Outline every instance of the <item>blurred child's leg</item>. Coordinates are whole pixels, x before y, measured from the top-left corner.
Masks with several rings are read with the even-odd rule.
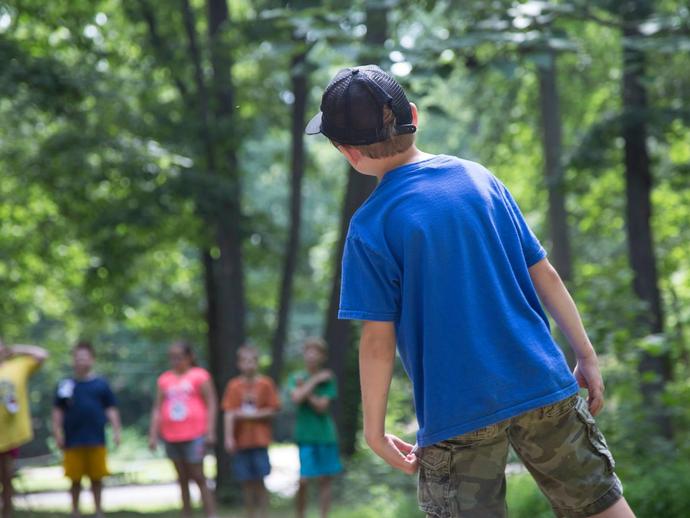
[[[178,480],[180,487],[183,510],[183,515],[186,517],[191,517],[192,512],[189,488],[189,475],[187,471],[186,465],[183,460],[173,460],[174,465],[178,475]]]
[[[206,516],[210,518],[216,516],[216,508],[214,496],[208,487],[206,479],[203,472],[203,463],[187,463],[186,467],[189,474],[189,478],[195,481],[199,488],[203,507]]]
[[[249,518],[254,518],[255,502],[255,492],[254,485],[252,481],[247,481],[242,483],[242,487],[243,499],[245,506],[246,513]]]
[[[258,510],[258,518],[268,518],[268,493],[264,484],[263,478],[260,480],[256,481],[255,486],[257,508]]]
[[[101,502],[102,490],[103,485],[102,480],[95,480],[91,479],[91,488],[93,496],[95,509],[96,517],[99,518],[103,515]]]
[[[103,485],[102,481],[109,473],[107,467],[107,454],[104,446],[92,446],[84,449],[86,472],[91,482],[91,490],[93,495],[96,517],[99,518],[103,516],[102,505],[102,491]]]
[[[81,492],[81,480],[73,480],[70,491],[71,495],[72,505],[72,516],[76,517],[80,516],[79,505],[80,496]]]
[[[308,480],[303,478],[299,482],[298,490],[296,496],[296,506],[297,518],[305,518],[306,514]]]
[[[249,512],[250,517],[267,518],[268,500],[268,495],[263,480],[256,480],[248,482],[252,508]]]
[[[319,478],[319,497],[321,518],[327,518],[328,514],[330,510],[332,498],[332,483],[333,477],[329,476],[323,476]]]
[[[12,480],[13,460],[12,456],[9,452],[0,453],[0,483],[2,486],[2,518],[10,518],[12,514]]]

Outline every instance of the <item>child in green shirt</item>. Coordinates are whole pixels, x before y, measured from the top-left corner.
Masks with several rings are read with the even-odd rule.
[[[331,400],[337,397],[337,385],[333,374],[330,370],[323,368],[327,355],[326,342],[319,338],[310,338],[305,341],[303,352],[306,369],[295,373],[289,378],[288,385],[291,399],[297,406],[295,433],[295,440],[299,446],[300,466],[300,483],[297,495],[297,517],[304,517],[306,510],[307,487],[310,479],[317,479],[319,483],[319,499],[322,518],[327,517],[331,502],[331,489],[333,476],[343,471],[340,461],[337,435],[334,421],[329,412]]]

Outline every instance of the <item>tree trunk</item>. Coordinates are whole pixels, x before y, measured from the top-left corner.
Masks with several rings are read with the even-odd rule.
[[[329,345],[329,365],[338,379],[339,397],[333,404],[333,410],[341,441],[341,451],[346,455],[354,454],[360,421],[359,412],[361,397],[360,391],[355,329],[351,321],[337,319],[339,305],[342,264],[341,263],[345,240],[351,218],[355,211],[367,198],[376,186],[375,178],[360,174],[350,167],[346,191],[342,208],[340,233],[333,271],[334,272],[326,322],[325,338]],[[372,3],[366,8],[366,17],[367,31],[364,44],[368,54],[362,53],[361,57],[363,64],[380,61],[381,55],[368,49],[383,49],[387,34],[387,8]]]
[[[278,319],[272,343],[272,359],[270,375],[276,382],[280,382],[284,364],[284,350],[288,328],[292,296],[293,281],[299,252],[301,223],[302,201],[302,183],[304,172],[304,134],[306,105],[308,95],[307,50],[301,50],[293,58],[291,64],[291,73],[294,99],[292,110],[291,140],[292,144],[291,155],[291,181],[289,234],[284,259],[278,309]]]
[[[540,107],[542,127],[542,144],[544,159],[544,176],[548,194],[548,224],[551,242],[550,260],[562,278],[567,283],[572,280],[572,261],[566,208],[565,203],[565,192],[564,173],[562,165],[562,130],[560,110],[560,103],[557,85],[556,52],[548,49],[548,62],[537,66],[540,95]],[[563,351],[569,364],[573,368],[575,364],[574,354],[571,347],[564,346]],[[563,342],[562,338],[558,341]]]
[[[217,245],[219,256],[214,263],[214,275],[217,305],[217,341],[208,343],[214,348],[210,352],[209,358],[216,388],[221,396],[230,377],[236,374],[236,352],[245,339],[245,301],[242,250],[241,182],[237,164],[236,150],[238,138],[232,123],[234,107],[233,100],[234,95],[231,68],[230,50],[223,40],[223,28],[230,21],[226,0],[208,0],[208,31],[211,67],[213,73],[211,102],[214,109],[214,146],[217,151],[216,173],[219,177],[223,190],[220,203],[214,213]],[[232,490],[229,457],[224,448],[221,433],[215,449],[218,462],[217,491],[220,497],[238,494]]]
[[[566,281],[572,280],[572,265],[565,196],[564,173],[561,160],[562,152],[562,132],[559,95],[557,87],[556,60],[556,53],[550,50],[548,65],[538,65],[538,72],[540,95],[540,104],[542,127],[542,143],[544,158],[544,175],[549,196],[548,219],[552,249],[550,253],[551,261],[559,272],[560,276]]]
[[[358,372],[356,352],[356,338],[352,321],[338,319],[337,315],[339,307],[342,265],[342,258],[345,240],[352,216],[356,210],[367,198],[375,187],[375,181],[373,177],[363,175],[350,168],[344,201],[342,207],[340,233],[333,272],[332,286],[327,315],[325,338],[329,346],[329,366],[335,374],[338,382],[339,396],[333,403],[333,410],[341,441],[341,449],[347,456],[355,452],[356,436],[359,427],[359,408],[360,394],[358,382]]]
[[[626,226],[628,242],[629,259],[634,275],[633,287],[637,296],[647,304],[647,309],[640,317],[641,328],[650,334],[663,334],[663,313],[658,285],[657,270],[651,226],[651,200],[652,178],[647,143],[647,130],[646,126],[647,106],[646,88],[643,82],[645,73],[645,56],[641,50],[624,45],[622,89],[624,115],[622,129],[624,142],[626,192]],[[653,355],[643,353],[638,367],[642,378],[641,389],[647,407],[653,415],[654,422],[661,434],[668,438],[672,437],[671,422],[659,398],[667,381],[673,377],[669,354]],[[632,23],[624,31],[624,37],[628,38],[641,36]],[[654,380],[646,380],[645,373],[654,373]]]

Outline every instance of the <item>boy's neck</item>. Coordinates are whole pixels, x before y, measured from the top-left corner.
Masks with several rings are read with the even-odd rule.
[[[87,371],[82,373],[76,373],[75,371],[75,379],[79,381],[83,381],[88,379],[92,377],[93,375],[93,370],[91,369]]]
[[[241,376],[247,381],[253,381],[256,379],[257,375],[257,373],[255,372],[253,373],[241,373]]]
[[[394,156],[385,158],[372,160],[372,173],[380,180],[390,171],[403,166],[421,161],[432,157],[433,155],[424,152],[418,149],[416,145],[412,145],[409,149]]]

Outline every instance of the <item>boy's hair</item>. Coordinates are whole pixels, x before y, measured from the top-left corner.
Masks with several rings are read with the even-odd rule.
[[[253,345],[249,344],[245,344],[238,348],[236,353],[238,360],[241,355],[249,354],[255,356],[258,360],[259,354],[259,352],[257,348]]]
[[[88,351],[93,358],[95,358],[95,350],[92,344],[88,341],[83,340],[76,343],[72,349],[72,354],[74,354],[81,350]]]
[[[396,130],[396,119],[394,114],[390,107],[384,105],[383,110],[383,129],[387,136],[385,140],[371,144],[363,145],[353,145],[349,146],[358,150],[365,156],[369,158],[376,159],[391,157],[408,150],[415,143],[415,133],[399,134]],[[343,145],[331,140],[336,147]]]
[[[319,350],[326,357],[328,353],[328,347],[326,342],[323,338],[317,337],[309,337],[304,341],[303,348],[306,349],[311,348],[315,348]]]

